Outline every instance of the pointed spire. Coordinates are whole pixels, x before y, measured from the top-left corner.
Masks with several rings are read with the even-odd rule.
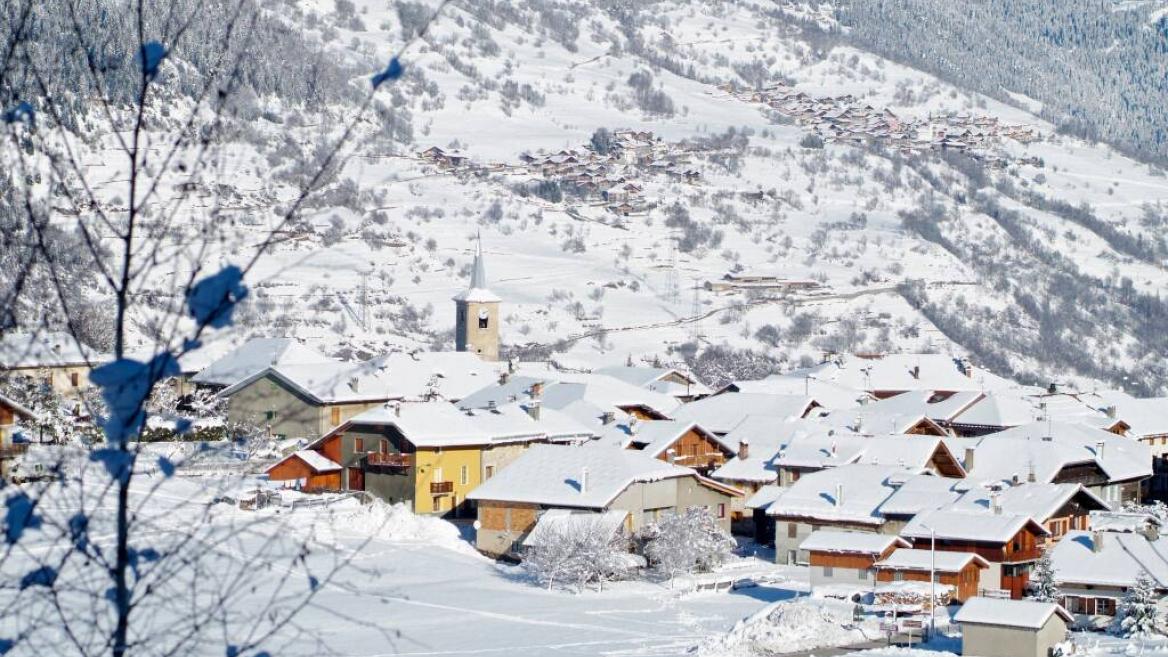
[[[482,248],[481,230],[478,237],[470,289],[487,289],[487,283],[485,267],[485,263]]]

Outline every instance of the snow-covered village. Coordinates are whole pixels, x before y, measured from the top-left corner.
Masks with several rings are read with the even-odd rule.
[[[0,14],[0,655],[196,657],[558,655],[589,657],[1168,657],[1168,0],[1067,0],[1063,3],[831,0],[5,0]]]

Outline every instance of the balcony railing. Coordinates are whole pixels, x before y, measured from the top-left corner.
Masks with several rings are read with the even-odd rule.
[[[444,481],[442,482],[430,482],[430,490],[431,494],[438,494],[453,493],[453,481]]]
[[[375,452],[367,454],[366,459],[366,465],[395,468],[408,468],[413,466],[413,459],[411,454],[403,453],[383,453]]]

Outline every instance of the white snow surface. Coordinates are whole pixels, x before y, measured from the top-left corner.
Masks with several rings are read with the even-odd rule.
[[[696,653],[702,657],[751,657],[856,644],[879,637],[878,623],[869,619],[858,623],[852,619],[855,605],[832,600],[801,598],[793,601],[782,601],[769,606],[736,624],[727,634],[705,640]]]

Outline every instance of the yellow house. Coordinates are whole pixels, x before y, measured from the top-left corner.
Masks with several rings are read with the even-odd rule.
[[[497,408],[465,411],[445,401],[422,402],[390,402],[358,414],[307,447],[340,469],[339,490],[365,491],[391,503],[407,502],[416,513],[464,516],[474,512],[466,502],[469,493],[525,451],[532,443],[577,441],[591,438],[591,431],[557,412],[541,411],[538,405],[512,404]],[[303,484],[296,468],[281,468],[279,463],[269,469],[269,478]],[[292,453],[286,460],[301,458]]]

